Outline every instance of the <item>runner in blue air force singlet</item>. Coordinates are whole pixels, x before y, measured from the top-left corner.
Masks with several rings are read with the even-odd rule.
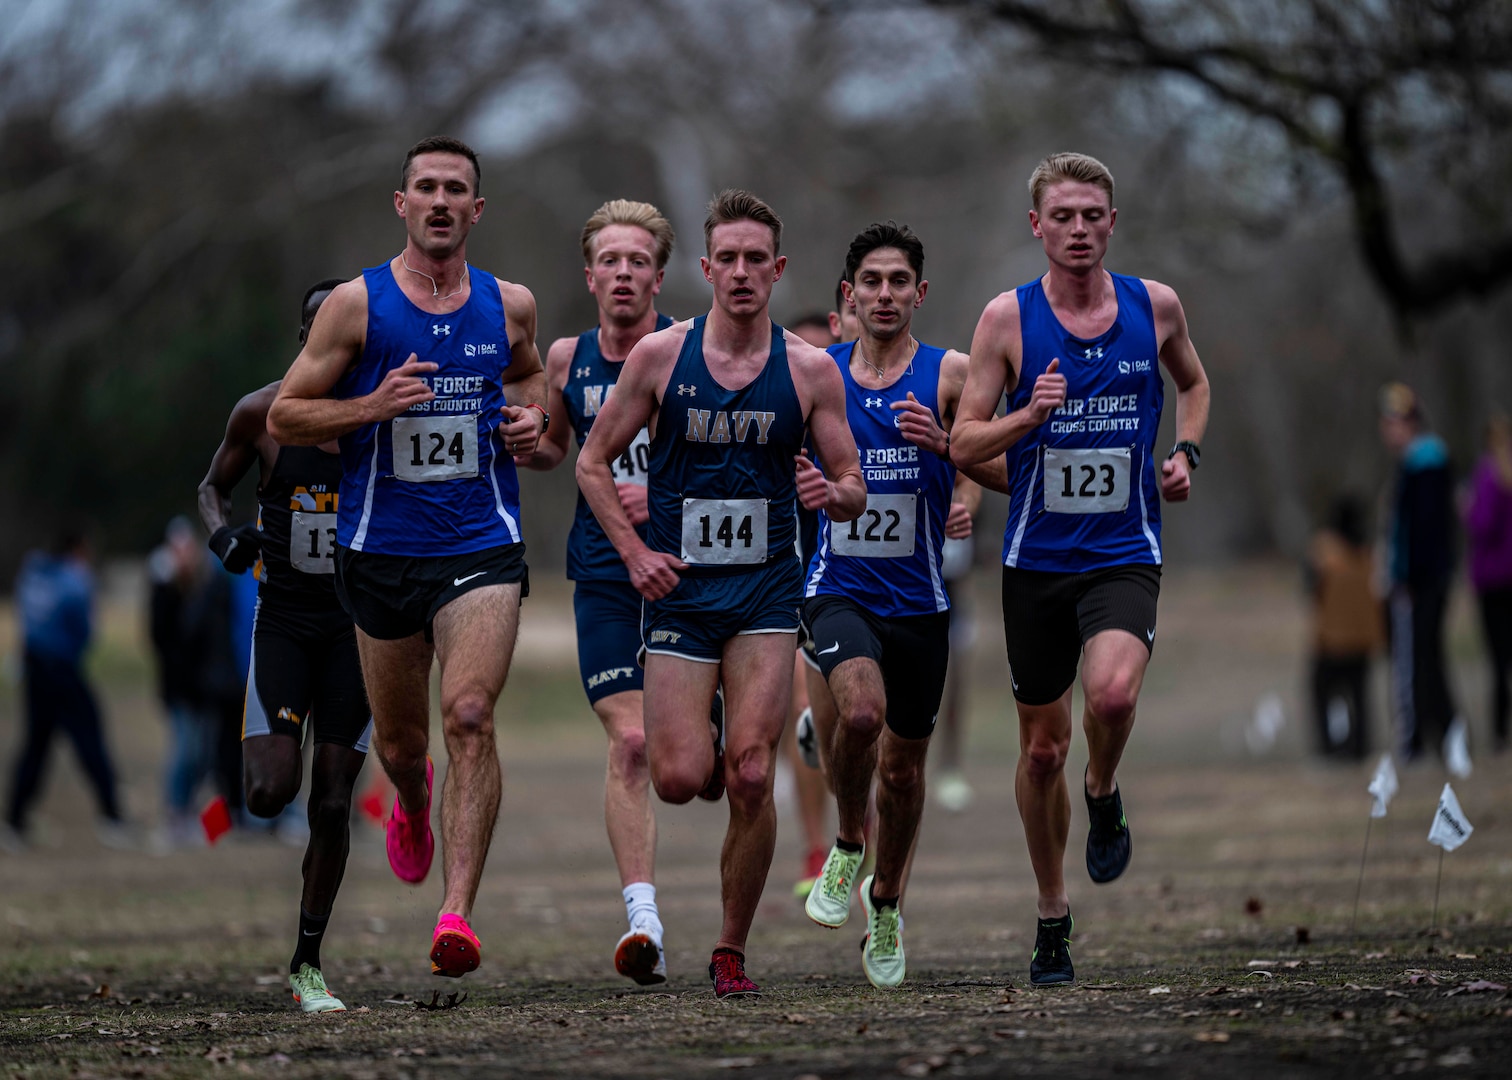
[[[562,393],[565,407],[579,447],[583,445],[598,414],[617,381],[624,363],[605,359],[599,347],[599,328],[594,328],[579,335]],[[573,524],[567,542],[567,579],[577,581],[628,580],[628,574],[617,551],[608,539],[583,495],[579,490]],[[624,453],[610,465],[616,482],[646,484],[650,454],[649,438],[644,428]],[[673,325],[674,319],[659,313],[654,330],[659,331]],[[642,539],[646,538],[646,526],[639,526],[638,531]]]
[[[855,341],[829,347],[844,376],[848,422],[857,444],[868,495],[866,512],[851,522],[833,523],[820,511],[818,547],[809,565],[805,596],[836,595],[854,599],[878,616],[891,617],[938,613],[949,609],[941,572],[941,555],[945,520],[950,504],[956,471],[949,461],[908,441],[896,425],[900,413],[890,407],[910,394],[938,416],[938,389],[941,363],[945,350],[920,343],[906,373],[885,390],[860,387],[849,370]]]
[[[1060,325],[1038,280],[1017,288],[1023,355],[1018,385],[1007,401],[1010,413],[1028,404],[1036,379],[1056,357],[1067,382],[1067,400],[1045,422],[1007,450],[1007,467],[1012,493],[1003,553],[1004,565],[1032,571],[1075,573],[1125,564],[1161,564],[1159,465],[1153,450],[1164,401],[1152,307],[1146,287],[1139,278],[1111,274],[1118,303],[1118,316],[1109,330],[1092,341],[1073,337]]]
[[[343,469],[337,543],[354,551],[425,557],[465,554],[520,542],[518,484],[512,456],[501,451],[495,432],[505,400],[499,379],[512,360],[499,284],[491,274],[468,267],[473,290],[463,308],[443,316],[423,312],[402,293],[388,264],[363,270],[369,299],[366,343],[359,363],[336,383],[332,396],[351,399],[373,392],[389,370],[401,366],[413,351],[421,362],[437,362],[438,370],[423,377],[437,396],[384,423],[364,425],[340,438]]]
[[[805,425],[800,402],[790,373],[782,327],[773,324],[771,350],[766,364],[750,385],[729,391],[716,382],[704,360],[702,341],[706,316],[698,316],[689,329],[661,401],[656,432],[651,442],[650,469],[655,480],[649,491],[649,547],[674,554],[691,565],[684,575],[699,576],[747,572],[783,558],[793,558],[796,533],[795,457],[803,443]]]

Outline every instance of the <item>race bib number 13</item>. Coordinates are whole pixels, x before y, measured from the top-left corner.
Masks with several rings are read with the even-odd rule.
[[[294,511],[291,516],[289,561],[295,570],[309,574],[334,574],[334,557],[337,527],[337,514]]]
[[[1046,448],[1044,459],[1045,508],[1047,512],[1073,514],[1094,514],[1123,512],[1129,504],[1131,449],[1125,447],[1086,449]]]
[[[479,472],[479,455],[476,413],[463,415],[399,417],[392,420],[392,441],[394,473],[399,479],[410,482],[430,482],[477,476]]]
[[[687,563],[701,565],[740,565],[765,563],[767,555],[768,506],[765,499],[724,500],[706,499],[683,499],[680,558]]]

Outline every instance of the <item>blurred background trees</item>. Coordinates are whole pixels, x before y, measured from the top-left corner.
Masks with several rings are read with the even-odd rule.
[[[0,440],[0,571],[7,580],[19,551],[66,518],[91,521],[109,553],[145,551],[171,513],[187,511],[235,398],[282,373],[296,351],[297,304],[308,283],[384,261],[403,241],[389,204],[404,150],[420,136],[446,130],[481,149],[488,208],[470,246],[471,262],[533,288],[541,311],[541,345],[592,323],[576,241],[582,221],[605,197],[647,198],[667,210],[680,234],[661,308],[684,317],[708,305],[698,266],[703,202],[721,185],[750,186],[784,215],[790,268],[773,302],[779,320],[828,308],[849,236],[877,217],[909,222],[926,242],[931,293],[917,325],[925,340],[964,348],[986,300],[1042,271],[1042,252],[1027,230],[1025,177],[1044,153],[1075,147],[1102,157],[1118,176],[1120,217],[1109,266],[1167,281],[1179,290],[1216,391],[1199,498],[1171,537],[1177,559],[1298,550],[1310,520],[1339,490],[1373,491],[1387,471],[1374,437],[1374,390],[1389,377],[1413,381],[1461,462],[1468,462],[1489,409],[1512,405],[1512,372],[1503,355],[1512,330],[1512,227],[1503,193],[1512,177],[1512,6],[1487,0],[1131,0],[722,3],[708,0],[309,0],[212,4],[197,0],[29,0],[0,30],[0,365],[12,410]],[[527,541],[543,570],[559,559],[573,497],[570,472],[525,477]]]

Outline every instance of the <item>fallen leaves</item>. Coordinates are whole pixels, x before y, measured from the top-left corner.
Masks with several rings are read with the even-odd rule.
[[[1230,1033],[1219,1031],[1203,1031],[1195,1034],[1194,1038],[1199,1042],[1220,1044],[1229,1042],[1231,1039]]]
[[[1480,980],[1468,981],[1446,992],[1445,996],[1453,996],[1464,993],[1499,992],[1507,990],[1505,985],[1482,979]]]

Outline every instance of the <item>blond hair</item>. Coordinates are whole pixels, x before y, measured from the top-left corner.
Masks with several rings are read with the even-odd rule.
[[[671,224],[658,208],[649,203],[615,198],[604,203],[589,217],[582,230],[581,243],[585,262],[592,262],[592,244],[599,232],[611,225],[625,225],[638,227],[648,232],[652,237],[658,270],[664,268],[673,249],[675,237]]]
[[[748,191],[740,189],[724,189],[710,201],[704,228],[706,250],[710,250],[712,232],[717,225],[749,220],[768,227],[773,235],[774,255],[780,252],[782,222],[773,210],[762,200]]]
[[[1034,209],[1038,211],[1043,195],[1050,185],[1063,181],[1072,181],[1094,184],[1106,192],[1110,207],[1113,200],[1114,180],[1110,171],[1098,160],[1088,155],[1072,152],[1063,152],[1048,156],[1037,165],[1028,181],[1028,185]]]

